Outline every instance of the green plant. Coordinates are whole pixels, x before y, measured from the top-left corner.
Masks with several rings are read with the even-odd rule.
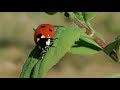
[[[66,18],[68,18],[71,23],[70,25],[62,27],[57,26],[56,28],[55,26],[56,31],[54,37],[54,38],[58,38],[58,40],[54,42],[54,46],[57,46],[54,48],[50,48],[49,46],[49,50],[44,54],[42,54],[42,50],[41,52],[35,45],[35,47],[30,54],[23,67],[22,71],[20,75],[20,78],[41,78],[45,76],[45,75],[51,67],[52,68],[66,53],[79,54],[94,54],[98,52],[98,51],[102,51],[104,52],[111,57],[114,61],[119,62],[119,54],[120,36],[117,36],[113,42],[107,45],[106,44],[104,39],[102,35],[94,30],[92,26],[89,22],[96,14],[95,12],[57,12],[44,12],[50,15],[53,15],[57,13],[63,14]]]

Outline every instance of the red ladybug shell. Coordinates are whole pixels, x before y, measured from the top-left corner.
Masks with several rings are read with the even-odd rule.
[[[53,25],[49,24],[42,24],[40,25],[39,25],[35,31],[34,36],[35,44],[37,41],[37,35],[41,34],[45,36],[45,38],[52,38],[54,34],[55,30]]]

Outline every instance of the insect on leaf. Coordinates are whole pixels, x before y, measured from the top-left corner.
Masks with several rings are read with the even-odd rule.
[[[71,47],[74,43],[77,39],[78,40],[81,34],[82,32],[83,34],[83,30],[78,27],[74,24],[70,26],[63,27],[56,29],[56,34],[55,32],[54,38],[58,38],[58,40],[54,41],[54,44],[55,48],[51,47],[50,48],[41,62],[39,69],[39,77],[44,77],[45,75],[48,71],[48,70],[58,63],[59,60],[69,51]]]

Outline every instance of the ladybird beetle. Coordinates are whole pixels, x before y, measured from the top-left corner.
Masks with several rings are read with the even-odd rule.
[[[40,25],[39,25],[35,31],[34,36],[34,40],[38,47],[42,49],[43,50],[44,50],[49,46],[53,47],[55,46],[51,46],[54,44],[52,43],[52,45],[50,45],[50,42],[53,42],[53,40],[55,40],[58,38],[55,39],[51,38],[54,36],[55,30],[53,25],[49,24],[42,24]]]

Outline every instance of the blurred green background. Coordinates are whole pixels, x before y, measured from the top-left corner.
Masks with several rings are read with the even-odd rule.
[[[35,45],[33,37],[34,31],[33,32],[33,27],[43,23],[50,23],[56,25],[65,25],[69,22],[62,15],[58,13],[58,14],[51,16],[43,12],[0,12],[0,77],[3,78],[15,78],[19,76],[21,70],[23,65],[29,54],[34,47]],[[101,78],[111,74],[118,73],[120,73],[120,65],[114,61],[102,52],[99,52],[93,55],[78,55],[66,54],[60,61],[60,62],[51,69],[49,71],[46,75],[46,78]],[[119,34],[120,30],[120,12],[97,12],[97,13],[96,17],[91,20],[91,23],[96,31],[100,32],[104,37],[107,43],[111,42],[115,36]]]

